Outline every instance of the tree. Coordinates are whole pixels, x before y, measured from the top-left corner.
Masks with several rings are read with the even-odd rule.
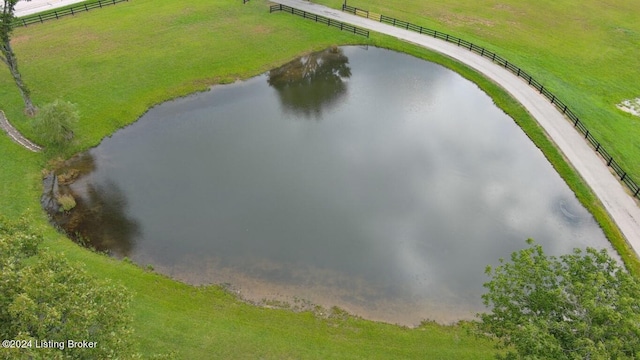
[[[69,102],[60,100],[55,101],[42,107],[35,119],[33,125],[40,142],[48,147],[52,147],[57,149],[63,147],[71,141],[74,135],[73,129],[79,120],[79,114],[75,105]]]
[[[634,359],[640,358],[640,282],[622,268],[603,250],[599,251],[589,248],[584,252],[576,248],[573,253],[559,258],[545,255],[541,246],[528,241],[530,247],[512,254],[510,263],[502,261],[493,271],[489,266],[486,272],[493,278],[483,285],[489,290],[483,297],[484,304],[492,309],[491,313],[481,314],[480,332],[495,336],[507,352],[498,358],[513,359]]]
[[[0,350],[0,359],[88,359],[129,358],[138,356],[133,350],[130,324],[131,319],[128,313],[129,296],[123,287],[97,280],[77,265],[71,264],[61,255],[37,250],[42,239],[30,232],[24,220],[16,225],[0,218],[0,339],[23,340],[26,347],[20,348],[3,346]],[[70,348],[68,340],[95,342],[92,347]],[[43,340],[48,346],[43,348]]]
[[[15,18],[15,5],[20,0],[3,0],[0,17],[0,61],[6,64],[22,96],[25,106],[25,113],[29,116],[35,116],[36,112],[36,109],[31,100],[30,96],[30,92],[23,80],[18,69],[17,59],[11,45],[11,35]],[[31,0],[22,0],[26,2]]]

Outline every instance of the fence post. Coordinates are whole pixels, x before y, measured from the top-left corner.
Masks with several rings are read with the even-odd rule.
[[[566,104],[563,109],[563,114],[565,114],[567,109],[567,108]]]
[[[640,187],[638,187],[638,188],[634,194],[634,197],[637,197],[639,192],[640,192]]]
[[[600,147],[600,143],[598,141],[595,151],[598,152]]]
[[[56,17],[56,19],[59,19],[57,12],[58,11],[54,11],[54,13]]]
[[[556,98],[555,95],[552,94],[552,96],[551,103],[554,104]]]
[[[485,49],[483,48],[481,48],[481,55],[483,58],[484,54]]]
[[[43,22],[41,15],[38,15],[39,18],[41,23]]]
[[[543,93],[544,86],[541,85],[540,92],[541,93]]]
[[[608,168],[610,165],[611,167],[612,160],[613,162],[613,157],[610,157],[607,163]]]
[[[518,68],[517,76],[520,77],[521,70],[522,69]]]
[[[496,55],[494,52],[492,56],[492,61],[495,62],[495,59]]]
[[[623,174],[621,178],[621,182],[622,180],[623,182],[626,177],[627,173],[625,172],[623,172]]]
[[[585,135],[585,139],[588,139],[589,134],[589,130],[587,130]]]

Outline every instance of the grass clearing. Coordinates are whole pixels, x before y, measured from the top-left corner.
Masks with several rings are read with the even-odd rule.
[[[32,88],[35,103],[41,105],[58,98],[78,104],[81,118],[76,135],[77,142],[68,154],[94,146],[104,137],[134,121],[151,106],[172,98],[203,90],[216,83],[226,83],[256,75],[288,61],[305,52],[322,49],[334,44],[368,43],[401,51],[446,65],[479,84],[504,109],[515,118],[552,162],[603,226],[610,238],[620,237],[597,202],[549,142],[533,120],[497,86],[466,67],[437,54],[376,34],[369,40],[284,13],[269,14],[266,1],[254,0],[247,4],[217,0],[194,0],[186,4],[169,0],[137,0],[26,28],[15,29],[14,45],[25,81]],[[243,303],[218,287],[195,287],[182,284],[127,263],[92,253],[72,243],[49,227],[39,204],[42,172],[48,160],[45,155],[28,152],[0,135],[0,208],[5,216],[16,217],[24,213],[46,236],[45,246],[85,265],[92,274],[120,282],[134,293],[132,308],[136,338],[144,355],[175,351],[175,358],[432,358],[489,359],[493,353],[492,344],[468,334],[464,325],[449,327],[428,323],[416,330],[358,319],[338,312],[328,318],[310,312],[296,313],[286,310],[260,308]],[[22,102],[7,70],[0,66],[0,106],[15,126],[28,135],[33,135],[28,120],[22,113]]]

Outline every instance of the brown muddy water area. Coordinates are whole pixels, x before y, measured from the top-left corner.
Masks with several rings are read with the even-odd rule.
[[[569,253],[573,247],[611,248],[597,224],[530,140],[477,86],[448,69],[399,53],[375,48],[347,47],[311,54],[254,78],[155,106],[134,124],[104,139],[99,146],[67,162],[58,172],[62,177],[46,179],[44,203],[57,223],[88,245],[132,261],[191,284],[224,284],[248,300],[269,304],[285,302],[337,306],[361,317],[412,326],[427,318],[445,323],[469,318],[484,310],[481,300],[486,267],[526,246],[525,240],[532,237],[551,254]],[[72,196],[77,205],[70,211],[61,210],[56,199],[66,194]]]

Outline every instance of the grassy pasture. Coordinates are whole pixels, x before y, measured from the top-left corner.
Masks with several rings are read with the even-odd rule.
[[[368,40],[283,13],[269,14],[266,1],[254,0],[244,6],[240,1],[194,0],[187,3],[168,0],[136,0],[40,25],[16,29],[14,45],[24,78],[32,89],[35,102],[39,105],[61,98],[78,104],[82,119],[77,135],[78,141],[69,153],[89,148],[118,129],[134,121],[150,107],[168,99],[204,90],[210,86],[256,75],[306,52],[337,44],[366,43],[404,51],[455,69],[492,95],[496,103],[516,119],[596,216],[611,239],[621,239],[597,202],[525,111],[496,86],[469,69],[446,58],[381,35],[374,35]],[[47,156],[27,152],[0,135],[0,208],[3,214],[15,217],[24,214],[32,219],[35,226],[47,235],[46,247],[66,254],[71,260],[81,262],[95,275],[121,282],[135,294],[132,310],[135,320],[136,338],[144,355],[175,350],[177,358],[383,358],[483,359],[492,357],[491,344],[467,334],[464,326],[445,327],[429,323],[415,330],[353,318],[339,312],[327,317],[308,312],[296,313],[287,310],[261,308],[242,303],[217,287],[195,288],[85,250],[71,243],[48,226],[39,206],[41,170],[46,164]],[[31,129],[22,112],[22,103],[7,70],[0,66],[0,107],[18,128],[29,136]],[[483,44],[511,58],[509,54],[489,44],[494,40],[486,38]],[[412,20],[403,13],[395,16]],[[564,97],[561,89],[552,89]]]

